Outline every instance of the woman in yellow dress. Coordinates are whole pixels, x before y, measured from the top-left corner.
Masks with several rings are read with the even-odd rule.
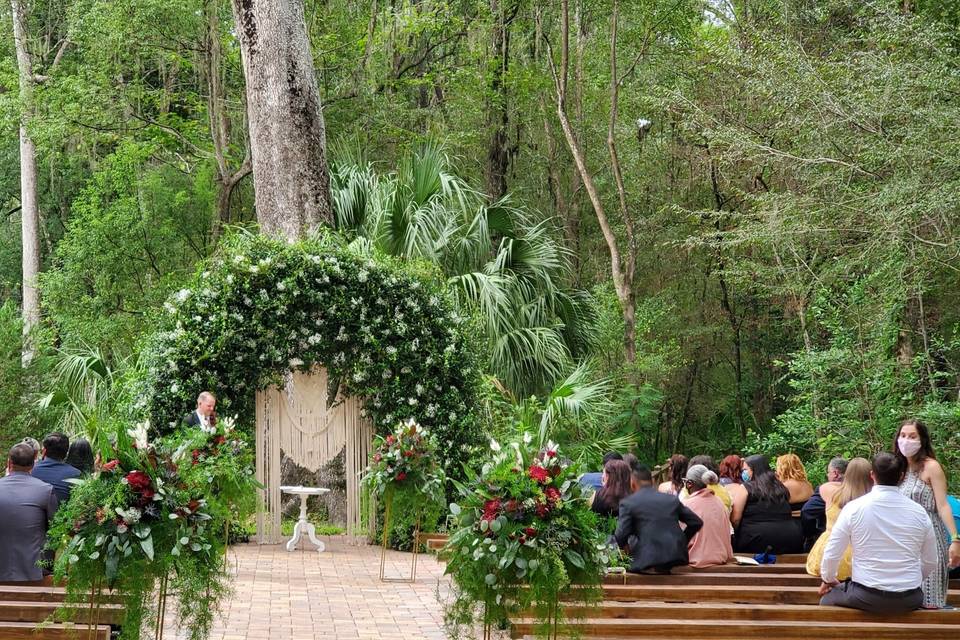
[[[820,568],[824,551],[835,523],[842,509],[847,503],[868,493],[872,487],[872,481],[870,476],[871,468],[870,462],[863,458],[854,458],[849,463],[840,488],[835,493],[829,503],[826,513],[826,528],[808,554],[806,566],[807,574],[820,577]],[[850,578],[852,567],[852,553],[849,546],[840,562],[837,578],[842,581]]]

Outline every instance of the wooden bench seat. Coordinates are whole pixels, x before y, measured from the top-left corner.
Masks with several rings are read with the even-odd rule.
[[[606,575],[604,579],[604,584],[639,584],[662,585],[728,585],[741,584],[751,587],[808,586],[819,587],[820,579],[806,574],[788,574],[774,573],[770,571],[758,571],[733,574],[725,573],[715,573],[703,571],[695,571],[668,575],[651,575],[627,573]]]
[[[841,622],[881,622],[897,624],[911,624],[915,623],[960,625],[960,610],[923,610],[900,614],[870,614],[853,609],[825,606],[774,604],[740,604],[725,602],[701,602],[694,605],[687,603],[673,603],[658,601],[603,601],[596,606],[573,604],[567,605],[564,609],[568,620],[601,618],[648,619],[680,618],[723,621],[730,620],[770,620],[803,621],[813,619]]]
[[[67,592],[65,588],[59,587],[15,586],[0,586],[0,601],[59,602],[63,602],[66,598]],[[105,593],[101,597],[103,603],[119,603],[123,601],[117,594]]]
[[[111,631],[109,625],[100,625],[91,629],[84,625],[62,624],[44,624],[39,629],[35,623],[23,622],[0,622],[0,640],[110,640]]]
[[[0,621],[17,622],[28,622],[39,623],[49,619],[54,619],[58,609],[61,605],[61,602],[0,601]],[[123,605],[115,604],[101,604],[98,611],[93,611],[86,605],[77,606],[74,610],[65,612],[72,622],[87,624],[91,620],[99,624],[117,625],[121,623],[124,613]]]
[[[627,601],[638,600],[653,600],[667,602],[729,602],[738,603],[818,605],[820,600],[817,589],[811,586],[789,586],[773,588],[731,584],[726,585],[642,584],[606,584],[602,587],[605,600]],[[954,606],[960,605],[960,591],[950,590],[948,594],[948,603]]]
[[[796,621],[768,620],[727,621],[692,619],[686,616],[672,618],[652,619],[590,619],[570,625],[569,629],[589,637],[618,638],[645,638],[651,635],[703,639],[778,638],[830,640],[850,639],[893,640],[946,640],[956,637],[958,629],[957,625],[941,624],[912,623],[902,626],[881,622],[844,622],[813,620]],[[511,634],[512,638],[519,638],[536,633],[536,625],[534,620],[521,620],[512,625]]]

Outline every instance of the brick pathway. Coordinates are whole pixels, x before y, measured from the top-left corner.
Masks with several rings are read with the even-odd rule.
[[[339,537],[323,538],[328,544],[325,552],[298,550],[289,554],[282,545],[261,546],[252,544],[231,547],[230,557],[236,573],[234,595],[224,607],[222,616],[215,624],[210,640],[441,640],[446,638],[442,625],[443,613],[436,594],[446,595],[448,581],[442,576],[443,568],[430,553],[419,555],[416,584],[379,582],[380,547],[356,546]],[[390,551],[388,555],[387,575],[401,575],[410,568],[411,554]],[[178,638],[172,628],[164,640]],[[167,624],[174,623],[172,614]]]

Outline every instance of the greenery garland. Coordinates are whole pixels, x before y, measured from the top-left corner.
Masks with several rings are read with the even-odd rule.
[[[469,632],[477,621],[488,626],[533,612],[541,623],[541,630],[547,634],[562,616],[558,604],[560,596],[575,586],[569,596],[585,602],[599,598],[599,586],[606,567],[613,564],[618,554],[616,548],[607,544],[597,516],[590,508],[578,479],[578,468],[560,456],[559,446],[551,442],[541,447],[532,446],[532,437],[527,436],[502,448],[495,440],[490,442],[495,457],[484,465],[480,475],[468,472],[468,484],[456,483],[463,498],[449,507],[456,522],[444,551],[449,557],[447,572],[453,579],[453,597],[445,612],[448,629],[455,638]]]
[[[252,512],[256,483],[252,475],[252,450],[246,437],[234,429],[234,421],[226,417],[210,432],[187,428],[160,441],[149,442],[146,422],[130,430],[118,429],[109,446],[100,453],[106,461],[96,473],[73,488],[70,501],[58,510],[47,540],[50,547],[59,551],[54,573],[57,579],[66,581],[68,593],[65,608],[86,607],[92,593],[111,589],[121,594],[125,608],[121,638],[132,640],[150,636],[143,623],[154,616],[163,589],[176,594],[178,622],[192,640],[206,639],[220,602],[230,591],[224,556],[230,522],[245,520]]]
[[[399,421],[413,418],[436,435],[444,466],[458,473],[460,460],[468,459],[482,440],[477,416],[482,379],[471,318],[462,315],[432,266],[362,253],[347,246],[337,234],[325,231],[295,243],[242,232],[224,240],[216,257],[200,269],[190,286],[170,297],[159,329],[145,346],[144,371],[140,379],[136,407],[164,432],[176,427],[169,419],[191,409],[200,390],[216,392],[221,409],[252,416],[254,392],[281,381],[284,373],[291,370],[310,371],[314,365],[326,366],[334,387],[363,400],[364,410],[380,433],[389,433]]]

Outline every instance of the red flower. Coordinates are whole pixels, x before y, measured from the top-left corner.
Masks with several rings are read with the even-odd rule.
[[[482,519],[485,520],[492,520],[496,518],[501,505],[500,499],[493,499],[485,502]]]
[[[382,456],[380,453],[376,453],[373,457],[374,462],[378,463],[381,462],[382,458]]]
[[[530,527],[526,527],[528,528],[525,528],[524,532],[528,537],[532,537],[536,536],[537,532],[536,528]]]
[[[548,482],[546,481],[550,478],[546,469],[538,465],[531,465],[528,471],[529,477],[542,484]]]
[[[385,442],[389,445],[393,445],[396,441],[395,437],[392,434],[387,436]]]
[[[403,457],[407,457],[407,458],[415,456],[415,452],[412,450],[407,450],[402,452]]]
[[[102,465],[101,470],[104,471],[113,471],[119,464],[119,460],[115,459],[108,462]]]
[[[221,435],[220,435],[215,438],[214,443],[217,445],[221,445],[226,442],[226,440],[225,436]]]
[[[102,507],[96,510],[96,520],[98,524],[102,524],[106,519],[106,513]]]
[[[151,478],[144,472],[135,470],[127,474],[125,478],[132,490],[138,493],[142,493],[151,487],[152,483]]]
[[[193,464],[195,465],[199,463],[199,460],[200,452],[197,448],[192,451],[192,456]]]
[[[536,512],[537,516],[541,518],[546,517],[549,513],[550,508],[547,503],[538,502],[536,505]]]
[[[398,482],[401,481],[405,480],[407,476],[406,472],[402,471],[396,475],[396,479]]]
[[[519,502],[515,499],[511,499],[506,503],[505,510],[508,512],[514,512],[518,510],[519,506]]]
[[[548,458],[554,458],[557,456],[557,452],[552,450],[547,450],[546,454]]]
[[[560,501],[561,495],[559,491],[554,487],[547,487],[544,492],[547,499],[550,503],[556,503]]]

